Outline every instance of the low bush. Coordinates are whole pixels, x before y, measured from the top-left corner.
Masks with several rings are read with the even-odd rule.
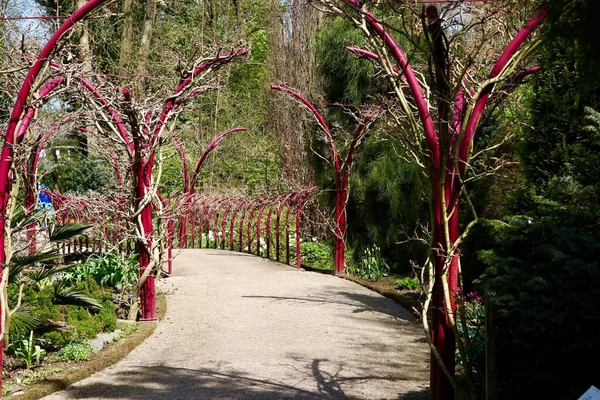
[[[81,341],[76,341],[68,343],[62,348],[58,352],[57,354],[60,361],[82,361],[87,360],[90,358],[94,351],[89,340],[85,340]]]
[[[464,339],[468,336],[471,346],[473,368],[482,382],[485,371],[485,307],[482,298],[474,292],[467,294],[466,298],[462,304],[464,307],[464,321],[462,321],[460,313],[458,315],[457,327],[460,337]],[[456,353],[456,360],[458,365],[464,364],[464,360],[457,348]],[[463,327],[466,326],[466,331]]]
[[[334,269],[333,250],[330,245],[317,241],[303,241],[301,244],[301,252],[302,262],[307,265],[320,269],[332,270]]]
[[[414,290],[420,287],[420,283],[418,279],[409,277],[403,277],[405,278],[400,278],[395,280],[395,284],[398,289],[401,289]]]
[[[138,268],[137,257],[136,253],[126,256],[116,253],[108,253],[101,256],[94,255],[90,257],[81,265],[63,273],[62,280],[68,284],[73,284],[81,282],[91,278],[96,281],[99,285],[109,287],[119,291],[125,291],[131,289],[137,282],[139,273]]]

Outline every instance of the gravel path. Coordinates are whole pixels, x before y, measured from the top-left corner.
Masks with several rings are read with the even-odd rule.
[[[427,399],[429,353],[420,325],[414,322],[411,314],[391,301],[356,284],[336,277],[309,272],[297,271],[291,267],[244,254],[209,250],[185,250],[177,257],[174,267],[175,275],[162,284],[168,300],[167,312],[154,334],[119,363],[45,399],[353,399]]]

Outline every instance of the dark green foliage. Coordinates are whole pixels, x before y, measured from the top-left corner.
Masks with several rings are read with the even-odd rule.
[[[324,80],[324,90],[327,94],[329,101],[340,102],[348,102],[354,104],[362,104],[374,85],[374,69],[371,62],[362,59],[346,51],[346,46],[351,45],[360,46],[365,40],[361,32],[357,30],[345,19],[338,17],[327,22],[319,32],[317,43],[320,67]]]
[[[497,347],[502,394],[500,398],[544,398],[563,399],[576,398],[592,384],[600,385],[596,370],[584,360],[597,360],[600,356],[600,338],[594,328],[600,324],[600,311],[596,304],[600,291],[600,269],[598,263],[600,255],[600,233],[597,222],[599,215],[537,197],[537,208],[532,214],[509,217],[506,222],[496,222],[489,250],[480,252],[480,257],[489,267],[480,280],[495,309],[496,318],[493,322],[499,329]]]
[[[485,307],[482,299],[476,295],[472,297],[467,294],[467,298],[464,302],[464,323],[466,326],[466,334],[460,314],[458,316],[457,327],[461,338],[466,338],[467,334],[471,343],[471,349],[473,356],[472,360],[475,373],[478,375],[478,381],[482,383],[485,372]],[[465,363],[460,353],[457,348],[456,353],[456,360],[459,365]]]
[[[541,72],[534,77],[532,95],[528,97],[530,127],[519,132],[518,152],[526,179],[519,189],[510,193],[505,209],[515,214],[500,221],[488,221],[472,232],[469,246],[471,262],[474,248],[484,249],[477,253],[487,268],[478,283],[488,296],[494,311],[494,325],[496,329],[500,398],[534,398],[570,399],[579,397],[591,384],[600,385],[596,371],[587,361],[600,357],[600,340],[594,329],[600,321],[600,313],[595,305],[600,292],[600,269],[598,263],[600,252],[600,186],[597,179],[600,173],[597,155],[599,149],[598,114],[586,107],[598,108],[600,101],[600,60],[595,37],[591,32],[600,22],[600,11],[594,1],[578,0],[570,3],[571,9],[558,19],[553,13],[549,33],[542,47],[540,60]],[[477,273],[466,277],[467,284]]]
[[[600,9],[594,0],[577,0],[565,14],[553,24],[543,47],[540,63],[542,69],[534,78],[534,94],[531,98],[532,120],[532,130],[525,131],[521,138],[520,149],[520,157],[525,167],[526,175],[532,183],[539,185],[553,177],[574,174],[582,183],[586,184],[597,177],[589,170],[590,166],[581,162],[581,152],[592,146],[598,151],[598,143],[591,143],[589,134],[584,131],[585,106],[597,109],[600,105],[600,54],[597,50],[596,28],[600,22]],[[554,1],[560,6],[561,1]]]
[[[109,170],[113,166],[103,161],[96,159],[74,157],[61,161],[48,173],[44,175],[44,183],[50,188],[54,188],[57,184],[62,193],[85,194],[89,191],[102,191],[116,186],[116,178],[114,174],[114,170]]]
[[[321,269],[332,270],[334,269],[333,258],[333,250],[331,245],[317,241],[303,241],[301,244],[301,249],[302,263],[315,268]]]
[[[55,243],[58,243],[71,240],[82,237],[86,232],[90,231],[93,227],[93,225],[85,224],[66,224],[64,225],[56,226],[52,231],[49,240]],[[58,249],[54,251],[58,253]]]
[[[423,262],[427,253],[427,245],[418,241],[408,241],[402,244],[397,243],[421,233],[418,229],[418,221],[427,221],[426,179],[420,167],[398,157],[397,151],[401,151],[390,141],[379,141],[375,138],[369,138],[357,157],[357,164],[351,174],[350,184],[351,188],[350,199],[348,206],[348,238],[350,245],[356,249],[356,254],[363,252],[368,241],[378,246],[392,268],[402,271],[409,271],[409,260]]]

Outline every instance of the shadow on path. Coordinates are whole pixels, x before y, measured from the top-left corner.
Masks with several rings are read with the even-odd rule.
[[[162,365],[130,368],[126,372],[113,377],[110,383],[102,382],[91,382],[70,387],[67,392],[70,399],[162,399],[240,399],[244,400],[297,399],[359,399],[345,395],[341,383],[354,380],[404,380],[400,378],[383,378],[379,376],[339,377],[340,368],[334,375],[320,369],[321,363],[326,360],[314,359],[311,364],[310,376],[298,376],[298,381],[306,384],[305,379],[313,379],[315,390],[308,390],[271,379],[261,378],[250,376],[241,371],[223,371],[209,368],[193,369],[179,368]],[[397,397],[397,399],[416,400],[426,400],[429,392],[423,391],[413,392]]]
[[[250,296],[241,296],[245,298],[267,299],[271,299],[275,301],[287,301],[303,303],[330,304],[336,304],[353,307],[352,313],[355,314],[366,312],[376,312],[386,314],[398,320],[402,320],[412,322],[416,322],[411,313],[400,306],[395,304],[386,298],[371,296],[364,294],[336,290],[325,297],[319,296],[296,296],[292,297],[278,296],[262,296],[258,295]],[[341,299],[339,300],[331,300],[331,294]]]

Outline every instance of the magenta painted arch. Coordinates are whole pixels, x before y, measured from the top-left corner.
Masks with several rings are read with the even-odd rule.
[[[248,199],[241,198],[238,202],[234,210],[233,209],[230,225],[230,250],[234,251],[234,241],[235,225],[235,221],[239,212],[242,207],[246,205],[248,201],[251,201]]]
[[[290,264],[289,235],[290,232],[289,227],[289,216],[291,208],[291,205],[288,205],[285,215],[285,221],[286,243],[286,264]],[[299,201],[299,196],[301,195],[302,191],[298,192],[297,191],[291,199],[293,204]]]
[[[218,218],[218,210],[223,203],[228,201],[230,199],[228,198],[218,198],[212,206],[207,219],[208,224],[207,227],[207,235],[210,230],[212,217],[215,212],[217,213],[217,217],[215,218]],[[216,247],[218,242],[216,232],[213,236],[215,241],[215,249]],[[218,226],[218,220],[215,220],[215,226]],[[208,243],[208,235],[207,238],[207,248],[209,248]]]
[[[227,202],[225,203],[224,208],[225,206],[224,211],[222,215],[221,222],[221,232],[223,233],[221,242],[220,244],[220,248],[224,250],[225,248],[226,236],[230,235],[226,235],[226,231],[227,219],[229,213],[232,208],[239,200],[238,198],[229,198]]]
[[[319,188],[315,186],[305,190],[302,195],[301,195],[297,205],[296,216],[296,256],[297,268],[300,269],[301,265],[301,260],[300,237],[300,226],[301,212],[304,205],[310,194]]]
[[[280,195],[271,203],[269,208],[267,212],[268,213],[267,217],[266,226],[266,248],[267,258],[271,259],[270,258],[271,231],[271,221],[274,207],[284,198],[290,194],[286,193]]]
[[[239,241],[239,251],[242,252],[243,244],[243,237],[244,223],[247,211],[258,200],[257,198],[252,198],[254,199],[250,199],[250,201],[245,204],[240,222]]]
[[[257,243],[257,250],[256,255],[260,257],[260,237],[261,221],[262,217],[265,207],[273,201],[276,197],[276,195],[269,195],[271,196],[264,197],[264,203],[262,203],[257,219],[256,233]]]
[[[281,215],[285,205],[290,201],[295,201],[294,199],[297,194],[298,193],[292,192],[288,194],[281,202],[278,208],[276,220],[276,261],[280,261],[280,225]],[[287,238],[286,241],[287,243]]]

